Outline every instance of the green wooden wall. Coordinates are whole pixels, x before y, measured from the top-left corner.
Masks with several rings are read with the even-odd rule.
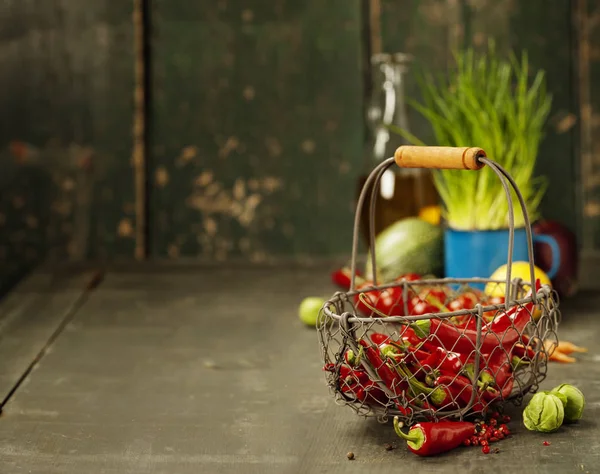
[[[600,107],[600,0],[578,0],[578,14],[575,22],[579,42],[577,75],[580,106],[581,130],[580,150],[581,158],[581,193],[583,197],[583,211],[582,222],[584,245],[588,259],[593,261],[596,265],[600,264]]]
[[[133,46],[130,2],[64,0],[60,1],[5,0],[0,2],[0,110],[0,223],[0,288],[8,284],[46,256],[60,260],[132,255],[133,246],[133,183],[130,163],[133,91]]]
[[[148,0],[150,50],[147,128],[148,191],[150,256],[173,258],[202,258],[212,260],[328,257],[349,254],[356,185],[366,152],[363,108],[369,83],[365,73],[370,44],[386,50],[413,53],[417,64],[443,71],[449,64],[450,47],[468,44],[482,45],[492,36],[501,47],[527,48],[534,66],[546,69],[554,106],[539,160],[539,172],[548,175],[551,185],[543,206],[544,217],[562,220],[581,235],[586,231],[588,246],[600,246],[600,201],[592,175],[586,177],[584,194],[579,187],[578,168],[581,145],[591,158],[596,150],[594,135],[584,144],[580,139],[597,125],[592,112],[580,117],[581,89],[587,90],[591,110],[596,110],[598,66],[593,52],[588,55],[589,77],[587,89],[582,81],[581,34],[573,22],[572,9],[583,3],[590,18],[599,0],[527,0],[370,0],[381,12],[376,24],[371,21],[366,0],[272,0],[192,2],[185,0]],[[0,105],[5,112],[0,119],[0,281],[7,281],[45,256],[61,259],[104,258],[134,258],[136,220],[132,162],[134,102],[134,47],[133,2],[59,0],[0,0]],[[414,114],[410,120],[420,135],[427,134],[427,125]],[[579,220],[583,206],[592,224]],[[407,86],[410,96],[418,93],[414,81]]]
[[[580,236],[582,231],[577,210],[580,205],[577,164],[578,112],[575,67],[577,55],[572,11],[575,3],[570,0],[558,0],[551,2],[543,0],[530,0],[518,2],[511,0],[409,0],[381,0],[381,36],[383,49],[405,51],[415,55],[415,67],[424,67],[442,72],[447,68],[452,48],[464,46],[486,46],[488,39],[494,39],[500,49],[512,48],[516,52],[528,50],[531,68],[546,70],[548,89],[553,96],[553,106],[538,159],[538,173],[548,177],[549,188],[542,205],[543,218],[560,220]],[[419,114],[411,113],[411,120],[420,136],[427,136],[428,127]],[[408,92],[413,96],[418,96],[417,84],[409,78]]]
[[[154,256],[198,256],[220,260],[239,258],[255,261],[284,256],[326,256],[348,252],[351,237],[352,207],[355,179],[363,151],[362,123],[363,91],[362,74],[361,13],[359,0],[308,0],[190,2],[186,0],[152,0],[153,85],[151,151],[153,224],[151,237]]]

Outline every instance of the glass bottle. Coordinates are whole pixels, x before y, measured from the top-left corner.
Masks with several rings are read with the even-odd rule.
[[[366,168],[359,178],[358,193],[360,193],[368,176],[381,161],[393,156],[396,148],[404,144],[409,144],[402,136],[388,129],[388,124],[410,131],[405,101],[405,80],[411,60],[409,55],[402,53],[381,53],[373,56],[371,60],[372,72],[372,91],[367,110],[367,122],[369,126],[369,135]],[[433,183],[431,171],[423,169],[403,169],[393,165],[382,177],[376,197],[375,218],[375,235],[400,219],[417,215],[423,207],[439,204],[438,195]],[[365,243],[369,243],[369,199],[367,199],[361,212],[361,232]]]

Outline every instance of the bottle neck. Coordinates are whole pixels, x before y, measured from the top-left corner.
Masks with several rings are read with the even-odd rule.
[[[389,128],[391,126],[409,131],[409,126],[405,101],[404,84],[406,72],[406,65],[391,60],[389,56],[385,56],[381,61],[376,61],[373,65],[373,90],[369,105],[367,118],[369,125],[369,152],[371,164],[376,164],[393,155],[396,148],[406,142],[400,135]]]

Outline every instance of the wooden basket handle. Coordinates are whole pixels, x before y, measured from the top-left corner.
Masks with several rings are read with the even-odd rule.
[[[394,158],[397,165],[404,168],[452,169],[479,170],[485,165],[478,160],[487,156],[483,149],[476,147],[447,147],[425,146],[399,146],[395,152]]]

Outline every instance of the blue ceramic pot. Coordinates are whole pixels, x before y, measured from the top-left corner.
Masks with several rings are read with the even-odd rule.
[[[509,236],[509,229],[482,231],[460,231],[447,228],[444,235],[445,257],[445,276],[452,278],[472,278],[476,277],[487,278],[501,265],[507,264]],[[560,264],[560,252],[558,244],[552,236],[533,234],[534,245],[541,242],[548,245],[552,248],[553,261],[552,266],[547,273],[550,279],[554,278]],[[525,228],[515,229],[514,236],[513,261],[529,261],[527,245],[527,237]]]

